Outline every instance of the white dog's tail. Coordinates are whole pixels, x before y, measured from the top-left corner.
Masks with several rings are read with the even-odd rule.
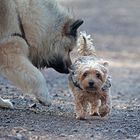
[[[83,56],[90,56],[88,55],[96,56],[95,48],[93,44],[93,40],[90,35],[87,35],[86,32],[80,32],[80,37],[78,39],[78,53]]]

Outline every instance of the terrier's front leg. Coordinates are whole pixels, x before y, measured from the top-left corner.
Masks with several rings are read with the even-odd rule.
[[[26,92],[29,93],[33,93],[39,101],[45,105],[50,105],[50,99],[48,91],[46,86],[46,82],[45,79],[40,71],[35,67],[32,64],[29,60],[28,57],[28,48],[29,48],[25,41],[22,38],[18,37],[11,37],[6,40],[6,39],[2,42],[0,42],[0,73],[6,77],[8,79],[14,83],[12,84],[14,84],[22,89]]]
[[[76,102],[75,100],[75,107],[76,115],[76,119],[83,120],[85,119],[85,108],[84,108],[85,106],[82,101],[81,103],[78,99]]]
[[[90,110],[90,115],[93,116],[100,116],[99,109],[99,108],[101,105],[101,101],[100,100],[96,100],[96,101],[90,103],[91,107]]]

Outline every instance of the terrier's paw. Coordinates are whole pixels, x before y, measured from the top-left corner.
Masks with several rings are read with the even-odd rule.
[[[105,111],[100,114],[101,117],[105,117],[108,113]]]
[[[76,116],[76,119],[79,120],[86,120],[85,117],[86,116]]]
[[[13,109],[14,107],[12,103],[9,99],[3,99],[3,104],[0,105],[2,108],[6,108]]]
[[[106,105],[107,106],[104,106],[99,109],[100,115],[102,117],[104,117],[110,113],[111,109],[110,107]]]
[[[90,116],[99,116],[101,115],[97,112],[93,112],[95,113],[91,113]]]
[[[42,105],[50,107],[51,105],[51,100],[45,100],[47,101],[42,100],[38,100],[41,105],[42,103]]]

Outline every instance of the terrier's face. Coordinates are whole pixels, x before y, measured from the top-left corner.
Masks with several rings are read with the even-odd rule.
[[[107,71],[105,67],[102,65],[98,63],[96,64],[92,67],[87,67],[89,66],[85,67],[85,68],[82,73],[82,70],[79,75],[79,82],[82,88],[86,90],[87,91],[95,91],[101,89],[103,85],[106,80],[107,75]]]
[[[101,60],[97,60],[88,59],[86,60],[83,61],[85,62],[77,62],[72,66],[75,67],[75,71],[73,72],[73,76],[75,80],[79,83],[80,87],[86,91],[91,92],[93,92],[101,89],[106,80],[107,76],[107,70],[108,72],[107,66],[108,68],[108,62]],[[86,58],[85,56],[84,60],[85,58]]]

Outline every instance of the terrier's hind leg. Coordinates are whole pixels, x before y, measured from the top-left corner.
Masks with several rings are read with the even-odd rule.
[[[13,109],[13,105],[10,101],[9,99],[2,99],[0,96],[0,108],[8,108]]]
[[[0,71],[5,77],[11,81],[17,86],[24,90],[25,92],[29,93],[33,93],[39,101],[45,105],[50,105],[50,99],[48,91],[46,86],[46,82],[45,79],[40,71],[35,67],[32,64],[29,60],[28,57],[28,46],[24,40],[22,38],[18,37],[11,37],[1,43],[0,44]]]
[[[107,115],[111,112],[112,106],[111,96],[110,92],[111,82],[111,78],[112,77],[108,76],[104,86],[103,85],[102,91],[102,95],[100,99],[101,99],[101,105],[99,110],[101,117],[103,117]]]

